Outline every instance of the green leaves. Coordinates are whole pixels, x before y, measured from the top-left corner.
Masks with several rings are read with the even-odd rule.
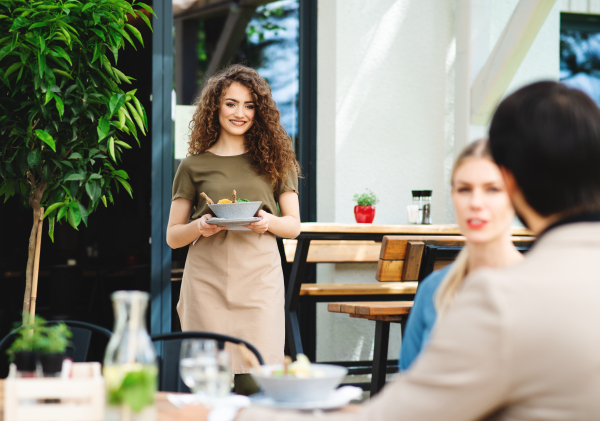
[[[57,209],[63,206],[65,206],[65,203],[59,202],[61,203],[55,203],[50,206],[46,209],[42,219],[45,219],[48,215],[52,213]]]
[[[77,230],[79,225],[81,221],[81,215],[80,211],[75,202],[71,202],[68,207],[67,219],[70,225]]]
[[[101,195],[102,190],[98,182],[94,181],[91,181],[85,184],[85,190],[93,203],[96,203],[99,199]]]
[[[143,47],[144,45],[143,40],[141,34],[139,30],[133,26],[129,24],[125,24],[125,25],[129,30],[137,39],[142,45]]]
[[[71,58],[65,51],[61,46],[55,45],[52,49],[58,56],[63,58],[72,66],[73,64]]]
[[[30,168],[34,168],[38,166],[41,162],[41,150],[39,149],[33,149],[28,153],[27,158],[27,162]]]
[[[144,135],[145,135],[144,126],[144,122],[142,118],[138,113],[136,109],[130,104],[132,103],[128,103],[126,104],[130,112],[138,126]]]
[[[63,181],[65,182],[72,181],[82,180],[86,179],[85,175],[84,175],[77,173],[71,173],[66,176]]]
[[[36,185],[43,180],[46,186],[41,205],[46,209],[44,217],[48,222],[48,233],[53,241],[55,224],[64,220],[76,229],[83,223],[87,225],[89,214],[96,210],[100,203],[114,203],[114,194],[123,188],[131,197],[132,191],[128,174],[118,166],[132,148],[132,135],[140,145],[137,132],[147,133],[148,127],[147,117],[142,103],[135,97],[136,89],[126,92],[121,88],[137,82],[115,67],[119,50],[125,48],[125,43],[145,45],[140,30],[128,23],[128,15],[138,16],[150,27],[150,14],[154,14],[150,5],[122,0],[18,0],[10,1],[0,0],[0,146],[0,197],[5,201],[14,196],[25,202]]]
[[[123,94],[116,94],[111,97],[111,98],[109,102],[109,109],[110,113],[109,115],[109,119],[112,118],[115,113],[116,112],[125,104],[126,96]]]
[[[35,132],[36,136],[45,143],[52,148],[53,151],[56,152],[56,148],[54,140],[52,136],[45,131],[44,130],[36,129]]]
[[[110,121],[103,116],[99,120],[97,128],[98,138],[98,142],[102,141],[108,134],[110,129]]]
[[[56,107],[59,113],[59,117],[62,117],[64,113],[64,104],[61,98],[57,95],[53,95],[54,98],[56,103]]]

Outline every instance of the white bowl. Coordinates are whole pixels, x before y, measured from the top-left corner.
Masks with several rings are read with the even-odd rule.
[[[336,388],[344,378],[347,373],[347,368],[335,365],[321,364],[311,364],[312,371],[319,371],[324,375],[320,377],[299,378],[290,376],[288,377],[272,377],[271,373],[282,369],[282,364],[275,364],[262,366],[260,370],[252,370],[251,375],[261,387],[266,395],[280,402],[295,402],[318,401],[326,399]]]
[[[255,201],[251,202],[242,202],[218,204],[208,204],[209,208],[215,213],[216,217],[226,219],[241,219],[254,217],[262,202],[260,201]]]

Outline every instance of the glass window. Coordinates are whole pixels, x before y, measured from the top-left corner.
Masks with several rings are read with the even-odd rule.
[[[299,54],[298,41],[299,31],[298,0],[283,0],[269,3],[258,7],[246,28],[246,35],[242,41],[233,62],[244,64],[257,70],[261,76],[265,78],[271,87],[273,96],[281,113],[281,121],[291,137],[294,144],[298,133],[298,124]],[[225,17],[218,17],[199,21],[199,28],[197,52],[198,56],[198,71],[197,86],[201,86],[219,35],[225,23]]]
[[[560,81],[568,86],[582,90],[590,96],[600,106],[600,16],[562,13],[561,17],[560,38]]]

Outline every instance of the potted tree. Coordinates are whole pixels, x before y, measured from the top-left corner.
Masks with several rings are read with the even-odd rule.
[[[23,311],[24,317],[35,312],[35,294],[41,239],[42,219],[48,220],[48,234],[53,239],[55,222],[67,221],[75,230],[82,223],[87,225],[89,215],[101,204],[113,203],[113,192],[122,188],[132,195],[127,173],[119,167],[123,152],[132,148],[131,141],[134,137],[139,146],[138,131],[145,135],[148,126],[146,112],[135,95],[136,90],[122,90],[133,80],[117,68],[119,50],[128,42],[135,48],[133,38],[143,45],[140,31],[128,22],[134,19],[142,20],[150,26],[148,12],[153,13],[151,7],[137,1],[111,0],[40,0],[35,2],[16,0],[0,2],[0,195],[5,201],[14,196],[33,209],[33,224],[30,236]]]
[[[379,201],[376,195],[370,189],[366,189],[366,192],[361,194],[354,194],[354,201],[358,202],[354,208],[354,212],[355,218],[357,223],[372,223],[374,219],[375,215],[375,206]]]

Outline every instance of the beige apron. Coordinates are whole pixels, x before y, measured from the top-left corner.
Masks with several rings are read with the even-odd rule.
[[[180,297],[177,308],[183,331],[205,331],[223,334],[246,340],[257,348],[267,364],[282,363],[284,354],[284,283],[280,257],[275,236],[270,233],[260,234],[250,231],[230,231],[226,230],[209,237],[201,237],[195,245],[190,245],[183,275]],[[227,344],[226,349],[230,352],[232,359],[232,370],[234,374],[248,373],[250,368],[241,357],[234,346]]]

